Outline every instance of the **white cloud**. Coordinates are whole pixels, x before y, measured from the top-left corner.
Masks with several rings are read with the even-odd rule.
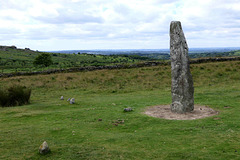
[[[239,47],[240,35],[240,8],[238,0],[195,0],[197,1],[188,0],[110,0],[23,0],[0,1],[0,38],[2,45],[15,45],[21,47],[29,47],[34,49],[43,50],[77,49],[112,48],[169,48],[169,25],[172,20],[177,20],[181,21],[190,48],[191,47],[228,47],[232,46]]]

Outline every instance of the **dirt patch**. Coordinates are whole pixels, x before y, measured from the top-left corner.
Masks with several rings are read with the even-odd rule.
[[[216,115],[220,112],[214,110],[207,106],[195,105],[194,107],[194,111],[185,113],[185,114],[172,113],[170,107],[170,105],[158,105],[160,106],[155,106],[149,107],[146,109],[144,113],[148,115],[153,117],[166,119],[173,120],[190,120],[199,119],[212,116],[215,115]]]

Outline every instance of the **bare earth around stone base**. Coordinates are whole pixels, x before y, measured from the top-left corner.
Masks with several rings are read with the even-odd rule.
[[[180,114],[171,112],[170,105],[158,105],[160,106],[155,106],[149,107],[146,109],[144,113],[147,115],[158,118],[160,118],[172,120],[191,120],[204,118],[212,116],[217,115],[219,112],[212,109],[207,106],[195,105],[194,106],[194,110],[191,112],[187,112],[183,114]]]

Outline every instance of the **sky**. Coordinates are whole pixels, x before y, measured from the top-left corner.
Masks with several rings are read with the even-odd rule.
[[[240,47],[240,4],[239,0],[0,0],[0,45],[14,45],[20,48],[28,48],[41,51],[64,50],[101,49],[169,49],[169,29],[171,21],[181,21],[183,29],[189,48],[222,47]]]

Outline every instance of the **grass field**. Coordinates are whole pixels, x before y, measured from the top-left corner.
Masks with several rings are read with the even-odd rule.
[[[171,103],[171,83],[170,66],[161,66],[115,70],[105,70],[85,72],[15,77],[1,79],[0,85],[5,87],[17,84],[25,85],[32,88],[31,104],[23,106],[6,108],[0,108],[0,159],[105,159],[190,159],[194,160],[199,159],[213,160],[240,159],[240,70],[240,61],[224,62],[196,64],[191,65],[195,88],[195,103],[209,106],[221,113],[215,116],[197,120],[169,120],[153,118],[143,114],[147,106],[151,106]],[[43,155],[38,154],[38,148],[45,139],[51,148],[51,154]],[[66,100],[71,97],[75,98],[76,104],[70,105]],[[134,112],[122,112],[125,107],[132,107]],[[63,94],[65,100],[59,100]]]

